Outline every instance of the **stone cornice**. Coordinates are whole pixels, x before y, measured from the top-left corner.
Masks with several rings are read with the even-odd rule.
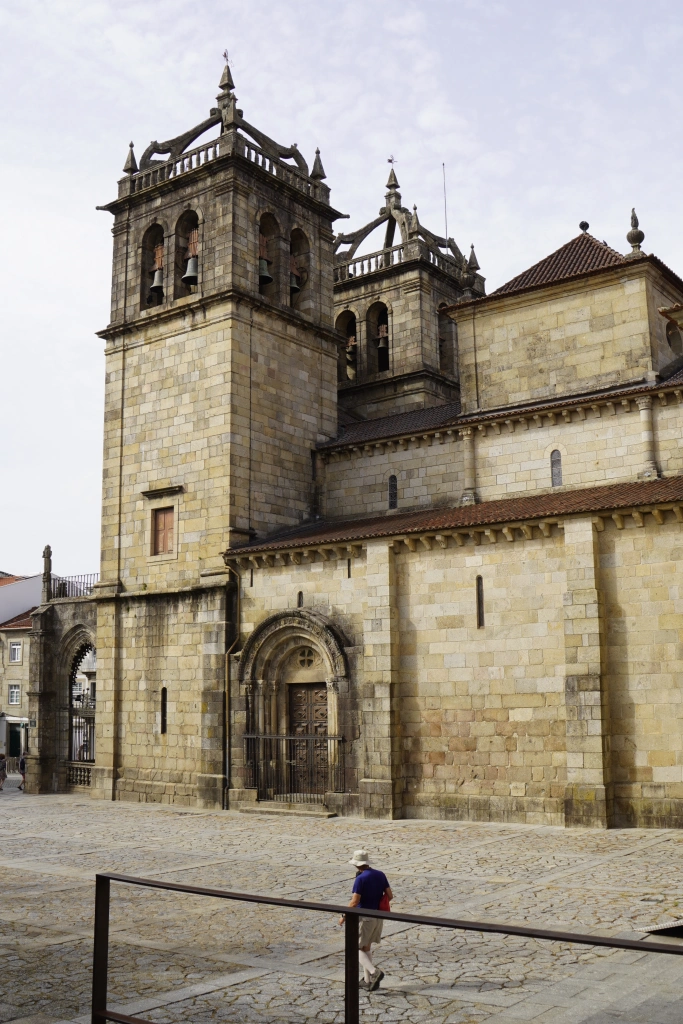
[[[340,336],[333,326],[313,322],[289,307],[271,303],[256,295],[232,287],[207,295],[196,295],[192,301],[183,300],[181,304],[172,303],[163,307],[154,307],[135,319],[111,323],[105,328],[96,332],[96,336],[106,340],[113,340],[135,332],[139,332],[149,325],[161,325],[190,313],[201,312],[224,302],[233,300],[256,310],[268,312],[289,323],[324,337],[337,347]]]

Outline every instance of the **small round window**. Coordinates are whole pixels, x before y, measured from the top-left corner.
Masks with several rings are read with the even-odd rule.
[[[667,323],[666,332],[667,340],[672,351],[677,355],[681,355],[683,352],[683,341],[680,330],[676,324],[671,321]]]
[[[314,653],[312,649],[308,647],[301,649],[299,653],[299,665],[303,668],[308,668],[312,666],[314,661]]]

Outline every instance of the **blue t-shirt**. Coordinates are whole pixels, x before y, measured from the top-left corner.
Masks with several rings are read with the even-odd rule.
[[[360,894],[360,908],[378,910],[381,897],[389,886],[388,880],[383,872],[367,867],[356,878],[353,885],[353,894]]]

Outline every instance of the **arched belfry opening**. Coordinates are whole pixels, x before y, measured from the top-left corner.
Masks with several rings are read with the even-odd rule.
[[[284,803],[323,803],[326,793],[345,791],[345,742],[339,731],[339,689],[347,687],[348,677],[342,639],[330,622],[318,613],[298,608],[271,617],[251,635],[240,660],[240,678],[246,693],[247,715],[244,755],[247,788],[256,789],[259,800],[272,800]]]
[[[197,290],[199,278],[199,218],[195,211],[189,210],[183,214],[176,225],[175,240],[174,283],[174,298],[180,298],[186,296]]]
[[[310,271],[310,245],[307,237],[301,229],[294,229],[291,234],[290,243],[289,285],[290,306],[295,309],[305,311],[308,306],[308,287]]]
[[[390,368],[390,344],[388,307],[382,302],[376,302],[369,308],[366,319],[367,333],[367,364],[368,374],[387,372]]]
[[[266,213],[261,218],[259,224],[258,281],[258,288],[259,294],[272,301],[278,301],[280,294],[280,261],[279,257],[280,229],[278,222],[271,214]]]
[[[141,258],[141,309],[163,304],[166,288],[164,261],[164,231],[160,224],[152,224],[143,235]]]
[[[358,348],[357,323],[355,314],[348,309],[338,315],[335,324],[336,329],[344,338],[339,342],[337,368],[338,366],[338,382],[355,381],[357,376]]]
[[[96,676],[97,668],[96,651],[92,642],[85,642],[80,646],[72,660],[69,676],[69,697],[68,758],[70,762],[91,763],[95,761]]]

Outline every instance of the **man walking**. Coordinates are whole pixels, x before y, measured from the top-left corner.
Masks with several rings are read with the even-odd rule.
[[[19,760],[19,771],[21,775],[21,782],[18,789],[23,791],[25,790],[26,776],[26,761],[25,754],[22,754]]]
[[[380,903],[385,895],[389,903],[394,897],[385,874],[378,870],[371,868],[368,853],[364,850],[356,850],[349,863],[355,867],[357,872],[353,887],[353,894],[348,906],[374,910],[380,909]],[[364,979],[360,986],[369,991],[376,991],[385,974],[379,969],[375,967],[372,960],[371,945],[381,942],[383,919],[361,917],[359,921],[359,962],[363,969]],[[344,920],[343,915],[339,922],[340,926]]]

